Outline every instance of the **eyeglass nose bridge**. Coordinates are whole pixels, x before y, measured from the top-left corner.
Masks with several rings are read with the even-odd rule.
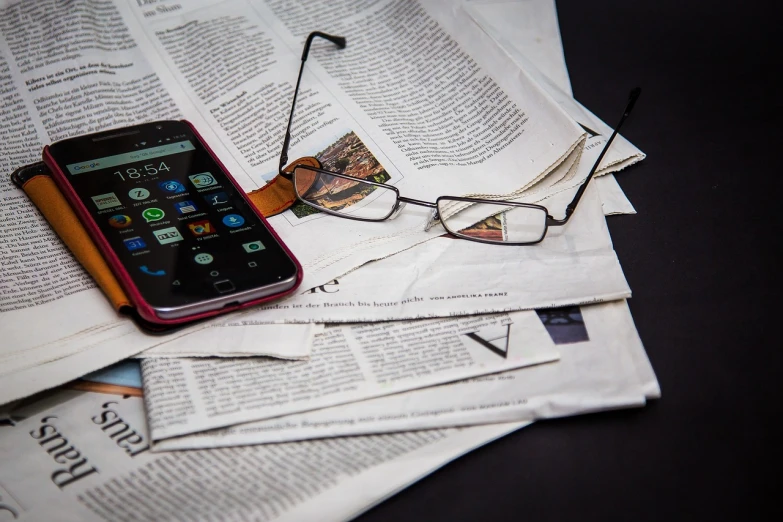
[[[395,219],[401,212],[405,207],[406,206],[406,202],[402,201],[398,199],[398,200],[394,209],[388,219]]]
[[[428,231],[434,226],[441,223],[438,209],[436,207],[431,209],[430,215],[426,223],[425,227],[425,231]]]
[[[440,218],[437,203],[430,202],[411,198],[407,198],[402,196],[398,196],[398,207],[393,212],[391,218],[395,217],[404,207],[407,202],[417,206],[422,206],[431,209],[431,214],[427,224],[425,230],[429,230],[433,225],[440,222]]]

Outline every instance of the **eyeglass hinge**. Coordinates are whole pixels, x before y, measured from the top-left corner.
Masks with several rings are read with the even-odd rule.
[[[547,227],[548,226],[561,226],[565,224],[568,220],[568,215],[567,213],[565,218],[561,220],[559,220],[550,215],[547,215],[546,220]]]

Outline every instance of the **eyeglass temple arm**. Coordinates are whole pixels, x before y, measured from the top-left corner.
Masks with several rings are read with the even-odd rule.
[[[611,144],[624,122],[630,114],[640,94],[641,90],[638,86],[630,92],[626,108],[620,120],[605,145],[587,177],[577,191],[572,201],[567,205],[564,219],[558,220],[549,216],[547,218],[547,224],[551,226],[561,226],[566,224],[575,210],[581,198],[604,156],[608,150]]]
[[[308,56],[312,41],[317,37],[323,38],[335,44],[341,49],[346,48],[346,40],[344,37],[331,35],[321,32],[316,31],[309,34],[305,43],[302,55],[300,68],[294,93],[293,100],[286,130],[279,166],[279,174],[286,176],[283,170],[288,162],[288,150],[291,137],[290,131],[298,93],[305,62]]]

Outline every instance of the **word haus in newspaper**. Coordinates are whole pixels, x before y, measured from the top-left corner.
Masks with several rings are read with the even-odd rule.
[[[93,473],[97,473],[98,469],[91,465],[78,449],[69,442],[68,438],[59,432],[55,424],[57,416],[44,416],[40,421],[42,425],[28,433],[32,438],[38,440],[38,444],[51,455],[54,461],[58,466],[51,475],[52,482],[61,489]]]
[[[72,444],[65,434],[61,433],[56,426],[57,416],[48,415],[41,418],[41,425],[35,430],[30,431],[29,435],[49,454],[57,465],[50,478],[53,483],[61,489],[93,473],[99,473],[98,469],[90,464],[88,457]],[[111,401],[102,404],[103,411],[91,418],[92,423],[99,426],[101,430],[132,458],[150,449],[142,433],[134,429],[115,411],[110,407],[119,403]]]
[[[101,426],[101,430],[105,432],[116,443],[118,447],[124,450],[129,456],[133,457],[150,449],[142,433],[132,429],[130,425],[124,421],[117,412],[110,408],[113,405],[117,405],[118,403],[110,400],[102,405],[103,411],[98,415],[92,417],[92,422]]]

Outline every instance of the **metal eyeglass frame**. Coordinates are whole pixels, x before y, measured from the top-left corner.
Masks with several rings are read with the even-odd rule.
[[[333,43],[342,49],[346,46],[346,38],[316,31],[309,34],[304,46],[300,67],[280,159],[278,174],[291,181],[295,188],[294,173],[297,168],[313,171],[394,191],[396,195],[395,205],[386,216],[379,218],[365,218],[347,215],[316,205],[302,198],[296,190],[297,198],[303,203],[324,212],[344,218],[362,221],[377,222],[383,221],[395,216],[401,211],[405,203],[426,207],[435,210],[434,220],[439,220],[448,234],[459,238],[479,242],[498,245],[530,245],[538,243],[545,239],[549,226],[564,226],[573,214],[581,198],[600,163],[621,127],[630,114],[642,90],[638,87],[631,90],[628,101],[623,114],[585,180],[579,187],[571,202],[566,206],[564,219],[557,219],[550,215],[548,209],[541,205],[501,200],[494,200],[452,196],[440,196],[434,203],[401,196],[398,189],[393,186],[306,165],[295,165],[290,173],[283,171],[288,161],[288,152],[291,136],[290,132],[298,93],[305,63],[313,40],[317,37],[323,38]],[[512,207],[524,207],[543,211],[546,216],[543,233],[538,240],[525,242],[501,242],[472,237],[451,230],[438,216],[438,204],[442,201],[456,201],[470,203],[478,203]]]

